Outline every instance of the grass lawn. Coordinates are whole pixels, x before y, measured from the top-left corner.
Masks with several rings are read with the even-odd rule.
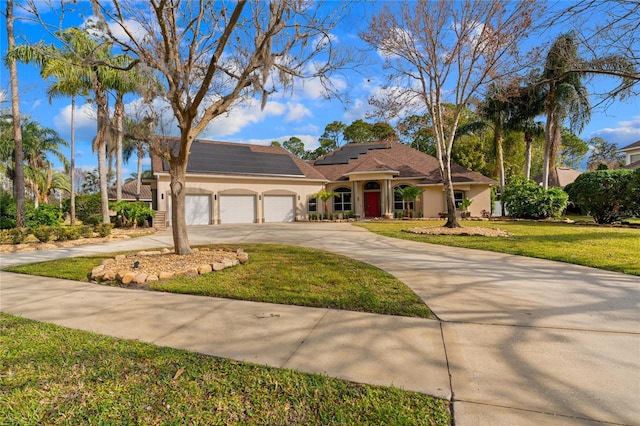
[[[195,277],[181,277],[152,284],[150,288],[154,290],[284,304],[318,307],[323,307],[383,314],[433,318],[429,309],[420,298],[400,281],[382,270],[347,257],[319,250],[288,246],[260,244],[237,244],[234,248],[241,247],[250,255],[249,264]],[[115,256],[111,254],[98,256],[70,258],[8,268],[8,271],[86,281],[88,272],[105,258]]]
[[[590,226],[548,222],[461,221],[462,226],[498,228],[511,233],[512,237],[449,236],[441,235],[421,235],[402,232],[403,229],[415,227],[435,227],[444,225],[445,221],[380,221],[357,223],[368,230],[382,235],[421,242],[468,248],[548,259],[587,266],[635,275],[640,275],[640,229]]]
[[[390,424],[449,425],[448,402],[424,395],[391,388],[356,384],[322,376],[231,361],[133,341],[111,338],[0,314],[0,405],[1,423],[15,425],[48,424],[125,424],[140,425],[163,424],[283,424]]]

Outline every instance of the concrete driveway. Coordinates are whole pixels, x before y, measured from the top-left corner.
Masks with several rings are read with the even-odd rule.
[[[417,243],[378,236],[351,224],[293,223],[194,227],[189,232],[191,245],[214,243],[278,243],[318,248],[342,254],[374,265],[394,275],[415,291],[438,317],[439,321],[408,319],[335,312],[321,314],[305,308],[315,331],[320,324],[310,317],[321,315],[326,332],[306,341],[286,363],[260,361],[269,364],[320,372],[363,382],[397,384],[401,369],[425,382],[436,376],[439,388],[415,389],[452,399],[456,425],[621,424],[640,424],[640,277],[554,262],[494,253]],[[152,236],[95,246],[82,246],[65,250],[7,255],[2,257],[1,267],[19,263],[109,251],[172,246],[172,240],[169,231]],[[318,358],[329,336],[333,337],[331,349],[349,354],[360,361],[339,366]],[[354,371],[357,364],[369,364],[378,370],[389,368],[389,377],[372,380]],[[406,352],[399,366],[392,352],[398,348],[397,342],[374,348],[371,342],[383,342],[392,335],[405,336],[401,349]],[[1,273],[0,288],[12,294],[19,286],[6,284],[13,276]],[[3,296],[0,307],[5,312],[15,312],[17,308],[8,308]],[[329,331],[341,327],[347,331],[338,338]],[[421,359],[427,357],[439,360],[422,365]],[[353,339],[362,339],[367,342],[359,347]]]

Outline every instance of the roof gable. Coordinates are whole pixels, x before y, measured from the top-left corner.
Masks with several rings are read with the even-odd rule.
[[[621,148],[617,151],[622,152],[627,152],[625,151],[640,149],[640,140]]]
[[[407,145],[392,141],[358,144],[348,144],[312,163],[315,167],[331,181],[345,180],[349,174],[372,172],[396,172],[397,177],[404,178],[420,178],[422,184],[439,184],[443,182],[440,171],[438,162],[434,157],[414,149]],[[454,183],[495,183],[493,180],[456,164],[452,164],[452,179]]]

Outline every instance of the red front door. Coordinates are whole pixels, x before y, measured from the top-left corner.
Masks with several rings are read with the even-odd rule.
[[[380,202],[380,192],[364,192],[365,212],[365,217],[381,217]]]

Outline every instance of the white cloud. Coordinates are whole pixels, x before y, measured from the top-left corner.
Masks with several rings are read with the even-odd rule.
[[[616,127],[605,128],[592,132],[590,136],[594,137],[598,136],[603,138],[618,145],[622,145],[634,142],[640,139],[640,116],[636,116],[632,119],[627,121],[619,121]]]
[[[287,103],[287,108],[288,112],[284,119],[286,123],[287,122],[293,122],[302,120],[305,117],[312,117],[313,113],[307,107],[300,103]]]
[[[200,137],[204,139],[216,139],[233,135],[239,132],[248,125],[261,122],[271,116],[282,116],[287,110],[286,105],[278,102],[267,102],[264,109],[261,111],[259,101],[254,99],[249,99],[242,104],[234,108],[227,113],[220,116],[212,120]]]
[[[79,106],[76,104],[74,111],[74,125],[77,137],[78,134],[93,133],[93,135],[88,138],[90,139],[95,136],[96,126],[96,113],[93,105],[89,103],[86,103]],[[61,134],[69,135],[71,130],[71,111],[72,113],[71,103],[60,110],[58,114],[54,119],[55,130]]]

